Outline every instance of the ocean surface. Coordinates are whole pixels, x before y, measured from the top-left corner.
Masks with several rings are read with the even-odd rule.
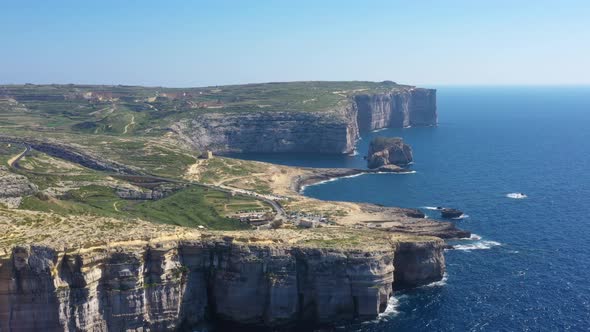
[[[400,136],[413,147],[415,163],[411,166],[415,174],[375,174],[343,179],[305,188],[305,195],[322,199],[377,203],[389,206],[420,208],[433,218],[439,214],[425,207],[447,206],[463,210],[469,217],[456,221],[459,226],[476,234],[475,239],[455,242],[458,249],[446,251],[447,273],[445,281],[410,291],[396,293],[386,314],[377,321],[343,326],[341,331],[569,331],[590,330],[590,87],[440,87],[437,94],[439,126],[435,128],[388,129],[367,134],[358,142],[358,156],[280,155],[248,154],[240,157],[290,165],[320,167],[366,167],[362,156],[366,154],[369,142],[373,136]],[[506,195],[523,192],[528,197],[523,199],[510,198]]]

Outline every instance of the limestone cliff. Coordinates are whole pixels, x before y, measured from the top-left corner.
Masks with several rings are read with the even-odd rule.
[[[358,126],[361,131],[367,131],[390,127],[395,128],[418,126],[431,126],[437,124],[436,100],[436,90],[430,89],[413,88],[408,90],[398,90],[392,93],[368,95],[358,95],[354,97],[358,110]]]
[[[193,119],[182,120],[171,127],[193,146],[199,149],[209,149],[219,152],[299,152],[342,153],[351,152],[358,135],[354,119],[355,110],[354,105],[349,105],[336,111],[330,112],[259,112],[237,113],[208,113],[200,115]]]
[[[241,242],[234,238],[226,236],[152,242],[135,241],[130,243],[73,250],[58,250],[44,246],[22,246],[13,248],[9,255],[0,259],[0,331],[105,331],[161,331],[221,320],[255,325],[278,326],[300,322],[329,323],[356,318],[373,319],[383,310],[394,289],[404,285],[419,285],[443,278],[444,262],[442,241],[435,239],[387,242],[379,248],[361,249],[333,247],[331,242],[294,245],[279,244],[272,241],[257,243]]]
[[[191,119],[184,119],[175,123],[170,128],[184,140],[197,149],[210,149],[220,152],[306,152],[329,153],[350,153],[354,151],[355,142],[360,136],[360,132],[389,127],[432,126],[437,124],[436,99],[436,91],[430,89],[407,88],[393,90],[387,93],[369,94],[358,93],[349,97],[347,102],[330,111],[316,112],[285,112],[275,111],[202,113]]]

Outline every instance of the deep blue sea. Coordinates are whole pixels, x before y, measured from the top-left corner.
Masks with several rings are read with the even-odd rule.
[[[375,136],[400,136],[413,147],[415,174],[396,175],[392,174],[365,175],[308,187],[305,195],[322,199],[377,203],[389,206],[420,208],[431,206],[447,206],[463,210],[470,217],[456,221],[460,227],[471,231],[482,238],[456,242],[460,250],[446,251],[447,269],[446,282],[396,294],[391,313],[379,321],[347,326],[343,330],[362,331],[577,331],[590,329],[590,87],[443,87],[438,89],[439,126],[435,128],[388,129],[368,134],[358,142],[358,156],[278,155],[249,155],[244,157],[290,165],[321,167],[366,167],[362,156],[366,154],[369,140]],[[505,195],[517,192],[526,193],[527,199],[512,199]],[[437,217],[437,212],[424,209],[431,217]]]

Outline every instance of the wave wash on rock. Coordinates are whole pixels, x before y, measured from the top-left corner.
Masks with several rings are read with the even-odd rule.
[[[303,322],[315,324],[330,323],[358,318],[371,319],[383,311],[394,288],[422,285],[442,278],[444,271],[443,241],[431,238],[422,241],[392,242],[378,250],[345,249],[239,242],[227,237],[151,242],[137,241],[109,246],[100,246],[72,251],[57,250],[44,246],[17,246],[0,261],[0,331],[105,331],[167,330],[193,326],[205,322],[225,321],[264,326],[281,326]]]
[[[357,140],[363,132],[385,128],[398,128],[414,126],[433,126],[437,125],[436,89],[410,88],[397,88],[388,93],[368,94],[358,94],[351,96],[347,102],[329,111],[316,112],[258,111],[239,113],[205,113],[190,119],[184,119],[170,126],[176,133],[191,145],[198,149],[210,149],[220,152],[268,152],[273,153],[296,152],[331,153],[336,154],[353,152]]]

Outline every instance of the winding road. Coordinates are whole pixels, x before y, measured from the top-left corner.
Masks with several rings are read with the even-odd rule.
[[[32,148],[28,145],[25,145],[25,147],[24,151],[17,155],[7,161],[8,166],[12,168],[15,168],[15,166],[31,149]]]
[[[130,123],[129,123],[124,127],[124,131],[123,134],[127,134],[128,132],[129,126],[134,125],[135,125],[135,116],[133,115],[131,119]]]

